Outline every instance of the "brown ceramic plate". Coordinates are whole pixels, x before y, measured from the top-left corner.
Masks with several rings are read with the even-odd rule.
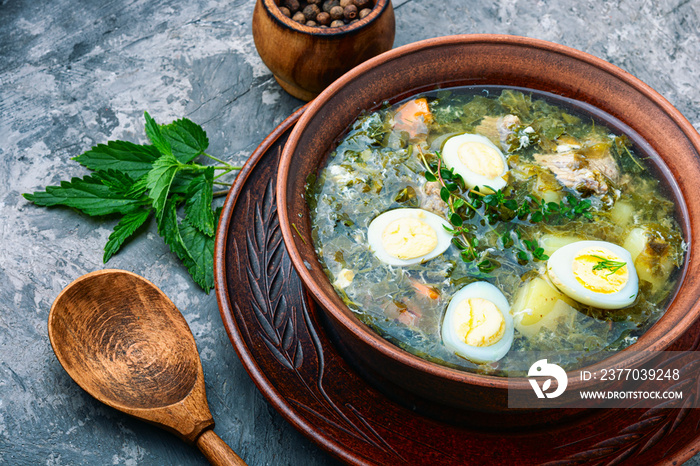
[[[216,238],[215,269],[216,291],[222,319],[235,350],[257,387],[278,412],[298,430],[327,451],[349,464],[366,465],[378,464],[437,465],[462,464],[554,464],[558,465],[591,464],[678,464],[692,457],[700,446],[700,410],[689,408],[695,404],[696,391],[672,409],[591,410],[585,415],[542,429],[487,430],[456,426],[416,413],[415,408],[398,404],[378,391],[355,372],[339,354],[321,321],[323,314],[305,290],[292,265],[281,238],[275,195],[276,174],[281,150],[302,109],[286,120],[262,142],[241,171],[225,202]],[[696,323],[668,349],[697,351],[700,344],[700,323]],[[490,416],[483,413],[463,412],[464,418]]]

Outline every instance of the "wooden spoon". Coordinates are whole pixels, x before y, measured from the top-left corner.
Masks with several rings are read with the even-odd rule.
[[[98,400],[118,410],[161,427],[177,435],[188,443],[196,445],[211,463],[217,465],[245,465],[244,461],[213,431],[214,423],[206,398],[203,371],[193,336],[183,316],[169,298],[152,283],[134,273],[118,270],[100,270],[80,277],[65,288],[56,299],[49,314],[48,329],[51,344],[60,363],[79,386]]]

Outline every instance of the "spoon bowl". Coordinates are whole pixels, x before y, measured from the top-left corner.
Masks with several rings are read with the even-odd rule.
[[[80,387],[98,400],[120,411],[149,422],[174,433],[187,442],[196,445],[213,464],[245,464],[213,431],[214,421],[209,410],[206,398],[203,372],[194,338],[183,316],[169,298],[152,283],[135,274],[120,270],[101,270],[84,275],[67,286],[55,300],[49,315],[48,328],[50,341],[59,362]]]

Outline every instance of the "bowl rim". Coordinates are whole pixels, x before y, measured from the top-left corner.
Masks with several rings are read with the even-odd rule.
[[[277,201],[282,207],[287,205],[286,181],[297,142],[308,123],[330,98],[359,75],[385,62],[423,50],[452,45],[477,44],[499,44],[537,49],[575,59],[605,72],[620,80],[653,101],[679,128],[688,138],[691,145],[700,153],[700,135],[685,117],[669,102],[655,90],[628,72],[600,58],[576,49],[549,41],[521,36],[498,34],[461,34],[427,39],[404,45],[383,53],[357,66],[336,80],[309,104],[292,131],[281,155],[277,176],[276,191]],[[451,368],[427,361],[396,346],[371,330],[356,317],[349,308],[339,309],[328,299],[304,265],[304,259],[296,247],[291,224],[285,208],[278,210],[280,226],[284,242],[291,260],[304,285],[323,309],[356,337],[386,357],[425,374],[455,382],[489,388],[524,390],[532,390],[527,378],[520,377],[504,377],[478,374]],[[597,363],[568,372],[568,388],[580,388],[594,382],[582,380],[580,372],[584,370],[594,371],[613,367],[638,365],[650,358],[652,352],[665,350],[679,335],[667,332],[654,341],[645,341],[646,347],[636,350],[637,343],[604,359]],[[697,319],[700,309],[700,302],[696,302],[692,309],[678,321],[676,328],[686,328]],[[688,265],[693,258],[693,250],[689,246],[676,290],[681,290],[686,282]],[[689,223],[686,240],[687,244],[692,244],[692,225]],[[688,218],[687,205],[682,205],[680,214]],[[407,90],[402,96],[407,97],[411,91]],[[400,96],[386,96],[390,99]],[[668,306],[673,305],[673,298]],[[663,320],[663,315],[657,323]]]
[[[316,36],[328,39],[340,39],[348,35],[358,32],[363,29],[382,15],[386,9],[392,6],[391,0],[376,0],[371,12],[365,18],[359,19],[354,23],[348,24],[341,27],[331,28],[332,27],[323,28],[315,26],[307,26],[294,21],[290,18],[282,14],[275,0],[259,0],[265,11],[273,20],[277,24],[281,27],[300,33]]]

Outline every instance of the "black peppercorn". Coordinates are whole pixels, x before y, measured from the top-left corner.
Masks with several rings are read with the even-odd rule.
[[[344,18],[349,21],[353,20],[357,17],[358,13],[357,8],[355,5],[352,4],[347,6],[344,9]]]
[[[300,7],[299,1],[297,0],[285,0],[284,5],[284,6],[288,8],[291,13],[294,13],[298,11]]]
[[[331,28],[341,27],[345,25],[344,21],[340,20],[334,20],[330,25]]]
[[[366,8],[370,8],[371,10],[372,4],[371,0],[354,0],[354,3],[360,11]]]
[[[372,9],[370,8],[361,9],[358,15],[359,19],[363,19],[364,18],[371,13]]]
[[[292,20],[297,22],[303,24],[306,22],[306,18],[302,12],[297,11],[294,15],[293,14]]]
[[[331,17],[329,13],[325,12],[322,12],[318,14],[315,21],[321,25],[329,25],[331,21]]]
[[[336,6],[332,8],[331,9],[329,13],[331,17],[332,20],[340,20],[343,18],[344,10],[341,6]]]
[[[279,6],[279,10],[284,16],[288,17],[291,17],[291,13],[289,9],[285,7],[281,6],[280,8]]]
[[[322,8],[323,12],[330,13],[331,8],[335,6],[339,6],[339,0],[326,0],[323,4]]]
[[[316,17],[320,12],[320,11],[319,7],[315,4],[308,4],[303,10],[303,14],[305,17],[307,21],[314,20]]]

